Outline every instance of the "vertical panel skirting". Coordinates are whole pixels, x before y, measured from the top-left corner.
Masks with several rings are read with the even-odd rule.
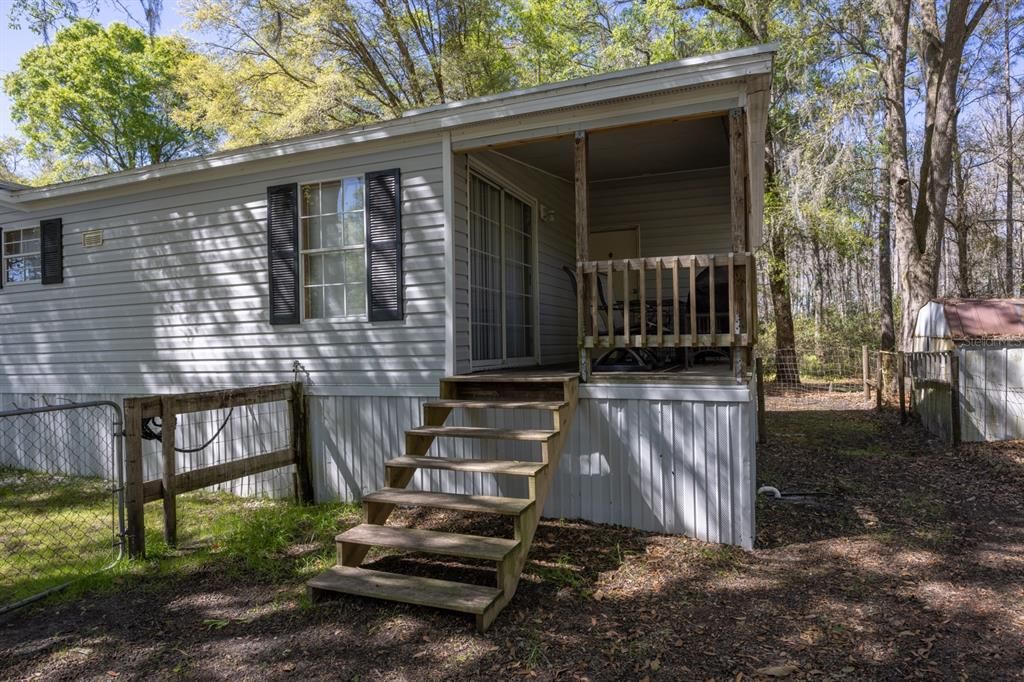
[[[708,541],[751,547],[754,539],[754,492],[756,477],[754,433],[755,405],[753,401],[610,398],[582,398],[545,509],[546,516],[621,525],[659,532],[683,534]],[[316,501],[355,501],[384,484],[384,461],[404,453],[403,430],[419,425],[426,396],[320,396],[309,397],[310,454]],[[277,447],[276,437],[284,430],[286,415],[268,409],[254,412],[263,434],[232,423],[210,452],[184,455],[183,466],[202,466],[233,458],[235,449],[254,439],[267,448]],[[520,478],[421,470],[411,486],[455,493],[526,496],[525,482]],[[431,454],[472,458],[536,458],[535,450],[526,443],[439,439]],[[221,484],[216,488],[240,495],[288,497],[294,493],[290,468]],[[517,428],[547,428],[546,415],[520,411],[489,411],[471,415],[453,414],[449,423]],[[198,443],[210,438],[223,416],[219,413],[199,420],[183,414],[178,426],[182,443]],[[146,478],[160,477],[159,443],[144,442],[143,462]],[[53,394],[44,397],[53,404],[65,398],[77,401],[124,398],[116,395]],[[33,395],[3,395],[4,404],[32,405]],[[0,447],[0,455],[15,465],[14,455]]]

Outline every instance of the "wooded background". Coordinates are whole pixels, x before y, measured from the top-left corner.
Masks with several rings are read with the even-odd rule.
[[[1024,287],[1024,250],[1016,194],[1020,185],[1022,7],[1014,2],[899,0],[782,2],[763,0],[183,0],[177,9],[187,17],[190,38],[160,35],[163,0],[14,0],[9,17],[11,24],[42,35],[45,44],[23,55],[19,68],[4,81],[20,136],[0,139],[0,179],[39,184],[166,161],[174,158],[398,116],[411,108],[754,44],[778,42],[768,136],[766,218],[760,305],[765,351],[815,353],[833,346],[905,347],[917,308],[932,296],[1017,296]],[[124,25],[103,26],[89,19],[102,7],[124,15]]]

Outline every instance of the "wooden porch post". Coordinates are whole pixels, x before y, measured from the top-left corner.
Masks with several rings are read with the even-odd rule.
[[[747,187],[748,179],[748,163],[746,125],[746,112],[741,108],[735,108],[729,111],[728,123],[729,146],[732,252],[748,252],[750,245],[748,219],[749,207]],[[744,268],[736,270],[735,279],[729,283],[732,288],[733,309],[739,313],[744,320],[754,319],[746,314],[746,306],[754,303],[747,300],[747,279],[755,277],[750,271],[750,260]],[[752,351],[748,345],[737,352],[737,334],[731,334],[737,380],[743,378],[744,366],[750,367]],[[729,320],[734,332],[738,322],[734,317]],[[752,329],[743,329],[749,339],[753,339]]]
[[[589,279],[584,274],[582,264],[589,259],[589,202],[588,161],[589,145],[587,131],[582,130],[575,132],[574,147],[576,239],[577,307],[579,359],[581,380],[588,381],[590,376],[590,350],[584,347],[584,337],[586,332],[585,317],[585,302],[589,299],[585,294]],[[594,329],[591,333],[596,340],[598,329]]]

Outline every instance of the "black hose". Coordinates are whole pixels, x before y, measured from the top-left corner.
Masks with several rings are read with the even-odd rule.
[[[144,440],[154,440],[162,442],[162,427],[162,423],[158,423],[159,417],[151,417],[143,420],[141,430],[141,435]],[[234,408],[231,408],[222,424],[208,441],[199,447],[191,448],[184,448],[174,447],[176,452],[187,454],[195,453],[204,450],[212,444],[219,436],[222,433],[233,414]],[[153,425],[161,429],[158,431],[153,431]]]

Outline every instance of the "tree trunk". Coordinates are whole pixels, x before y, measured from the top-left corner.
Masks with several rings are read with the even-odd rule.
[[[905,86],[910,0],[887,0],[888,10],[885,37],[887,60],[883,73],[887,102],[886,124],[891,157],[890,168],[897,250],[903,272],[900,281],[903,305],[901,337],[903,350],[911,350],[918,311],[936,294],[941,250],[945,228],[953,149],[958,113],[957,95],[960,71],[966,41],[991,2],[984,0],[968,20],[969,0],[949,0],[945,9],[945,28],[940,28],[936,4],[921,3],[918,32],[920,60],[923,66],[925,97],[925,121],[916,206],[912,210],[906,137]]]
[[[1006,139],[1005,154],[1006,166],[1005,205],[1006,229],[1006,294],[1013,297],[1017,292],[1014,270],[1014,223],[1013,216],[1014,194],[1014,130],[1011,65],[1010,24],[1010,0],[1003,0],[1004,75],[1004,100]]]
[[[795,329],[792,315],[789,270],[787,260],[787,251],[783,226],[777,226],[769,231],[768,246],[770,257],[767,267],[767,275],[775,319],[775,346],[777,374],[777,381],[786,384],[798,384],[800,379],[795,350]]]
[[[891,225],[890,189],[889,172],[884,163],[880,181],[880,189],[881,205],[879,213],[879,255],[878,259],[879,273],[879,296],[881,317],[880,324],[880,348],[885,351],[892,351],[895,347],[895,335],[893,301]]]

